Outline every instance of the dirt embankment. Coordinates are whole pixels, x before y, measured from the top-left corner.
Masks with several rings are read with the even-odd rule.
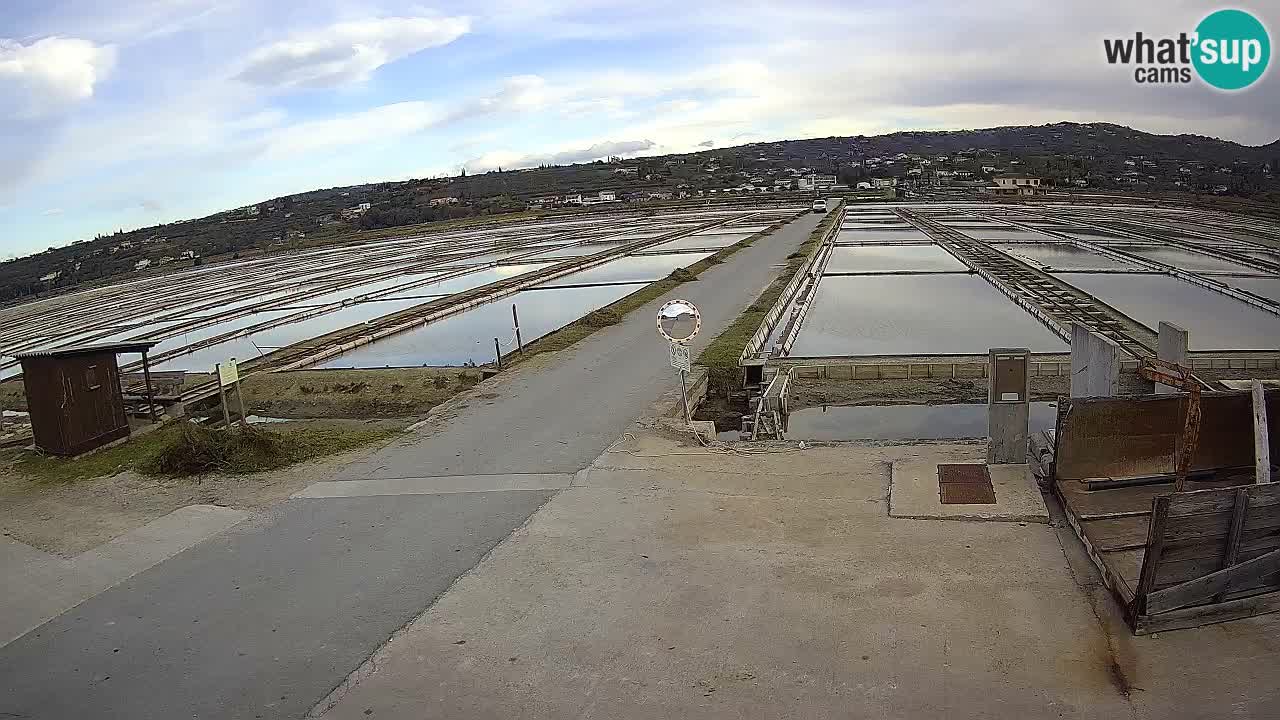
[[[988,380],[984,378],[944,378],[938,379],[886,380],[882,379],[862,380],[834,380],[800,379],[793,383],[790,404],[792,410],[828,405],[862,405],[986,403],[988,394]],[[1069,378],[1065,377],[1032,378],[1032,400],[1052,400],[1069,391]]]
[[[423,367],[349,370],[304,370],[256,375],[243,382],[246,408],[251,414],[282,418],[411,418],[426,414],[430,409],[482,380],[479,369],[455,367]],[[192,376],[190,382],[199,383],[208,376]]]
[[[403,420],[307,420],[262,426],[286,436],[301,435],[312,447],[321,446],[314,454],[343,453],[266,472],[250,474],[211,473],[193,477],[173,477],[144,473],[139,468],[165,447],[177,429],[172,425],[133,437],[129,442],[72,459],[45,457],[17,449],[0,452],[0,533],[48,552],[73,556],[181,507],[193,504],[216,504],[252,511],[266,509],[314,482],[326,479],[365,446],[395,435],[408,423]]]
[[[985,403],[988,398],[988,378],[871,379],[851,380],[827,380],[798,378],[791,386],[790,406],[791,410],[834,405],[863,405]],[[1070,378],[1066,376],[1053,377],[1032,377],[1031,392],[1033,401],[1051,401],[1070,393]],[[1130,373],[1121,374],[1120,389],[1121,394],[1144,394],[1152,392],[1151,384]]]

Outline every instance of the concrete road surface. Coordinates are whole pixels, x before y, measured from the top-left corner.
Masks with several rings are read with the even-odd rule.
[[[412,435],[343,470],[340,479],[364,481],[354,493],[328,492],[283,503],[276,511],[174,556],[57,617],[0,650],[0,718],[297,718],[322,699],[404,624],[417,615],[550,497],[546,476],[522,483],[520,473],[572,473],[585,467],[661,394],[679,385],[653,323],[661,299],[551,360],[516,369],[500,381],[501,396],[463,409],[444,427]],[[703,310],[703,333],[694,343],[695,352],[736,318],[776,275],[777,267],[808,235],[821,216],[806,215],[676,291]]]

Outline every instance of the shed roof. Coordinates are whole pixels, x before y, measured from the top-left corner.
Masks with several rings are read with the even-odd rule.
[[[139,353],[149,350],[160,341],[133,341],[131,342],[103,343],[41,349],[17,353],[13,356],[18,359],[51,357],[67,357],[90,354],[107,353]]]

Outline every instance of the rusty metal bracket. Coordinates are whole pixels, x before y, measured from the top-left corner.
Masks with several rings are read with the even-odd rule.
[[[1189,469],[1197,448],[1201,421],[1201,397],[1202,383],[1194,376],[1189,368],[1156,358],[1143,358],[1137,373],[1145,379],[1179,389],[1188,393],[1182,433],[1175,455],[1175,492],[1183,492]]]

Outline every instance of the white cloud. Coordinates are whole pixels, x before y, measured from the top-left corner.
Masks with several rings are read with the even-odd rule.
[[[7,115],[22,120],[42,119],[61,112],[92,97],[96,87],[110,72],[115,63],[115,49],[109,46],[101,46],[79,38],[47,37],[25,45],[17,41],[0,39],[0,96],[6,97]]]
[[[302,122],[275,130],[267,141],[266,156],[271,157],[293,156],[355,145],[363,145],[391,140],[421,132],[440,122],[443,116],[433,105],[422,101],[411,101],[381,106],[358,112],[319,120]]]
[[[236,77],[250,84],[275,88],[309,87],[333,87],[367,80],[373,71],[382,66],[426,49],[450,43],[470,31],[470,20],[465,17],[390,17],[337,23],[326,28],[301,34],[271,44],[252,52]]]
[[[493,95],[479,100],[478,105],[486,110],[505,111],[521,111],[541,109],[554,99],[554,94],[549,90],[545,79],[537,75],[521,75],[506,78],[500,91]]]
[[[564,147],[558,150],[546,152],[525,154],[509,151],[491,151],[464,164],[468,172],[484,172],[500,167],[514,169],[533,167],[541,165],[561,165],[588,162],[616,155],[625,157],[632,156],[654,149],[657,145],[653,140],[610,141],[597,142],[587,146],[579,145]]]
[[[65,211],[61,208],[51,208],[46,210],[41,213],[44,216],[53,216],[62,215]]]

